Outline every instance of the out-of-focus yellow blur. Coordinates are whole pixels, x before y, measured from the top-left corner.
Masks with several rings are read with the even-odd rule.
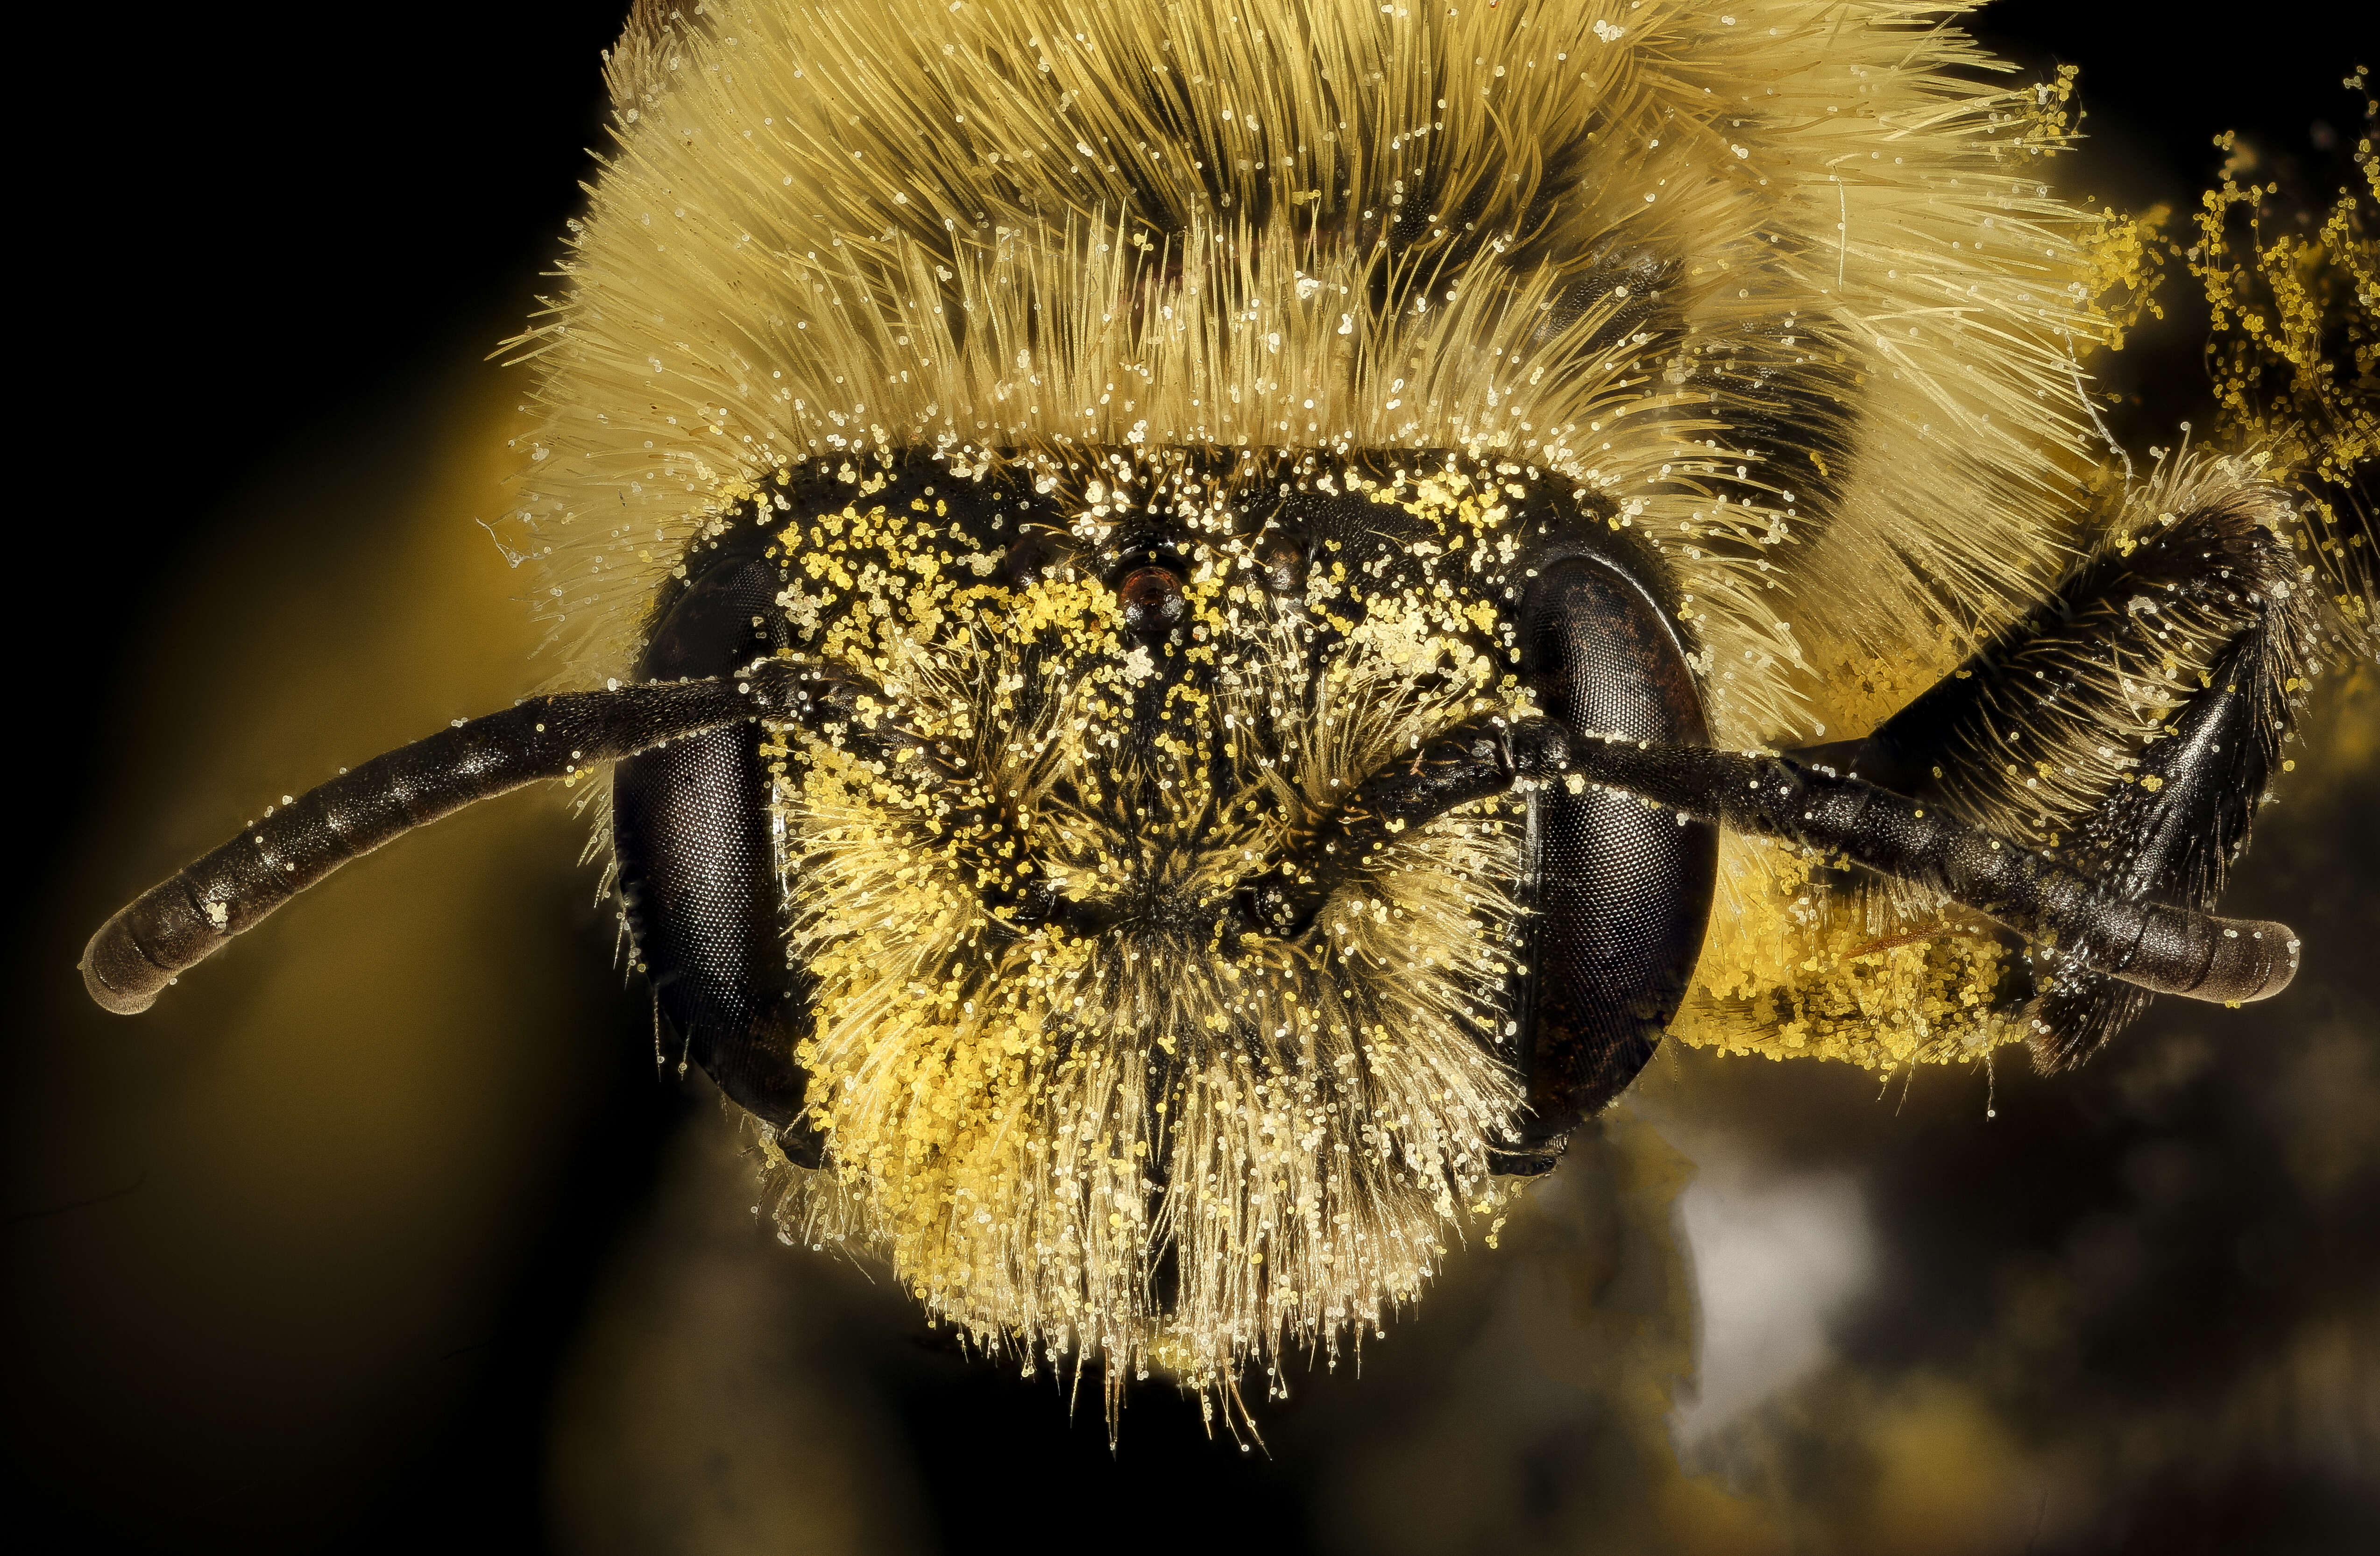
[[[111,1018],[83,1001],[73,967],[83,938],[116,903],[232,834],[244,820],[347,766],[534,689],[526,584],[470,521],[504,511],[504,422],[520,386],[484,368],[346,432],[195,541],[192,565],[165,610],[125,622],[138,674],[108,688],[106,780],[9,983],[18,1015],[41,1034],[10,1097],[17,1387],[42,1408],[15,1449],[28,1471],[71,1487],[112,1461],[104,1500],[133,1526],[220,1528],[337,1526],[469,1392],[540,1209],[570,1191],[557,1174],[608,1069],[588,1056],[618,981],[591,927],[592,875],[571,872],[584,833],[551,794],[520,793],[476,808],[349,867],[181,980],[147,1015]]]

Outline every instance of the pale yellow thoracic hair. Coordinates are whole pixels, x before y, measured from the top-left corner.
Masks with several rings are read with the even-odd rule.
[[[1022,461],[1058,478],[1087,449],[1450,450],[1544,468],[1604,500],[1670,563],[1716,744],[1746,748],[1855,736],[1948,668],[2055,577],[2098,478],[2085,372],[2100,336],[2093,224],[2051,191],[2061,88],[2016,84],[1955,25],[1965,6],[1774,0],[849,0],[639,4],[608,65],[613,131],[549,310],[516,345],[535,365],[542,410],[512,529],[540,568],[573,685],[627,675],[651,600],[691,541],[808,465],[868,469],[920,450],[960,470]],[[1000,1241],[954,1180],[900,1189],[838,1146],[844,1175],[788,1201],[795,1230],[870,1243],[936,1307],[990,1343],[1092,1350],[1200,1377],[1377,1323],[1425,1277],[1478,1189],[1476,1137],[1511,1109],[1510,1081],[1418,1041],[1439,1155],[1361,1206],[1324,1205],[1301,1266],[1323,1290],[1247,1273],[1276,1189],[1281,1219],[1306,1215],[1290,1147],[1235,1231],[1180,1270],[1180,1304],[1208,1303],[1197,1325],[1167,1331],[1129,1254],[1152,1234],[1120,1177],[1070,1183],[1115,1198]],[[1975,1003],[1987,954],[1918,942],[1845,958],[1876,924],[1845,925],[1783,856],[1731,839],[1686,1039],[1896,1062],[1970,1055],[2004,1038]],[[885,825],[828,774],[782,800],[830,861],[802,914],[803,954],[831,964],[868,870],[845,842]],[[807,1051],[856,1093],[862,1070],[929,1085],[901,1030],[822,1010]],[[1508,845],[1491,821],[1436,842],[1442,885]],[[1330,1220],[1368,1210],[1383,1217],[1371,1252],[1326,1251]],[[1231,1094],[1294,1133],[1302,1102],[1256,1079]],[[1493,902],[1448,932],[1448,962],[1488,956]],[[964,1113],[965,1079],[941,1050],[937,1105]],[[1394,744],[1430,709],[1404,706],[1365,737]],[[1123,1082],[1075,1078],[1070,1104],[1088,1108]],[[1331,1039],[1372,1064],[1360,1030]]]

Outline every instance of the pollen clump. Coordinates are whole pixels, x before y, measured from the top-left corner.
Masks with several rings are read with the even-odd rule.
[[[1813,880],[1815,864],[1755,845],[1739,845],[1767,857],[1747,860],[1737,877],[1740,911],[1715,916],[1689,1000],[1671,1033],[1682,1041],[1734,1053],[1840,1061],[1887,1073],[1917,1064],[1978,1062],[1997,1046],[2025,1040],[2023,1024],[2011,1016],[2003,986],[2015,954],[1986,922],[1934,903],[1897,904],[1883,891],[1841,890]]]
[[[2359,67],[2343,83],[2363,100],[2364,124],[2352,153],[2350,177],[2324,209],[2299,215],[2311,231],[2287,231],[2271,206],[2282,185],[2257,181],[2255,152],[2230,133],[2217,139],[2228,154],[2216,186],[2203,195],[2194,241],[2185,257],[2210,309],[2209,355],[2226,441],[2277,480],[2295,480],[2307,489],[2301,544],[2309,578],[2322,579],[2348,632],[2347,649],[2368,658],[2380,644],[2380,555],[2375,555],[2374,498],[2367,471],[2380,453],[2380,106],[2367,68]]]

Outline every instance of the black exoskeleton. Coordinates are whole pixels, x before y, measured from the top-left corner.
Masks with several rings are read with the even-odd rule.
[[[619,762],[613,784],[613,833],[618,887],[626,926],[662,1016],[693,1061],[740,1107],[783,1131],[788,1154],[815,1166],[819,1142],[799,1120],[805,1081],[791,1054],[791,1035],[805,1030],[814,979],[789,957],[759,724],[748,720],[693,734]],[[637,668],[641,680],[668,681],[724,676],[790,646],[777,567],[763,556],[767,531],[748,523],[700,557],[701,571],[658,613]]]

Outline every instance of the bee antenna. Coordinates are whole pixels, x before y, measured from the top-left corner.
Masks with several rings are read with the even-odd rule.
[[[144,893],[109,918],[89,942],[79,965],[90,997],[108,1011],[128,1015],[146,1010],[175,979],[348,861],[467,806],[542,779],[572,779],[667,741],[756,717],[800,718],[820,705],[810,690],[818,672],[789,663],[764,660],[735,676],[558,694],[528,699],[507,711],[464,723],[364,763],[285,805]]]
[[[1940,893],[2046,945],[2065,964],[2108,975],[2141,988],[2209,1002],[2245,1003],[2269,998],[2286,988],[2297,969],[2300,940],[2286,924],[2231,918],[2122,894],[2053,857],[1957,820],[1945,808],[1783,758],[1572,735],[1558,764],[1540,757],[1547,776],[1564,772],[1646,798],[1687,815],[1792,843]]]

